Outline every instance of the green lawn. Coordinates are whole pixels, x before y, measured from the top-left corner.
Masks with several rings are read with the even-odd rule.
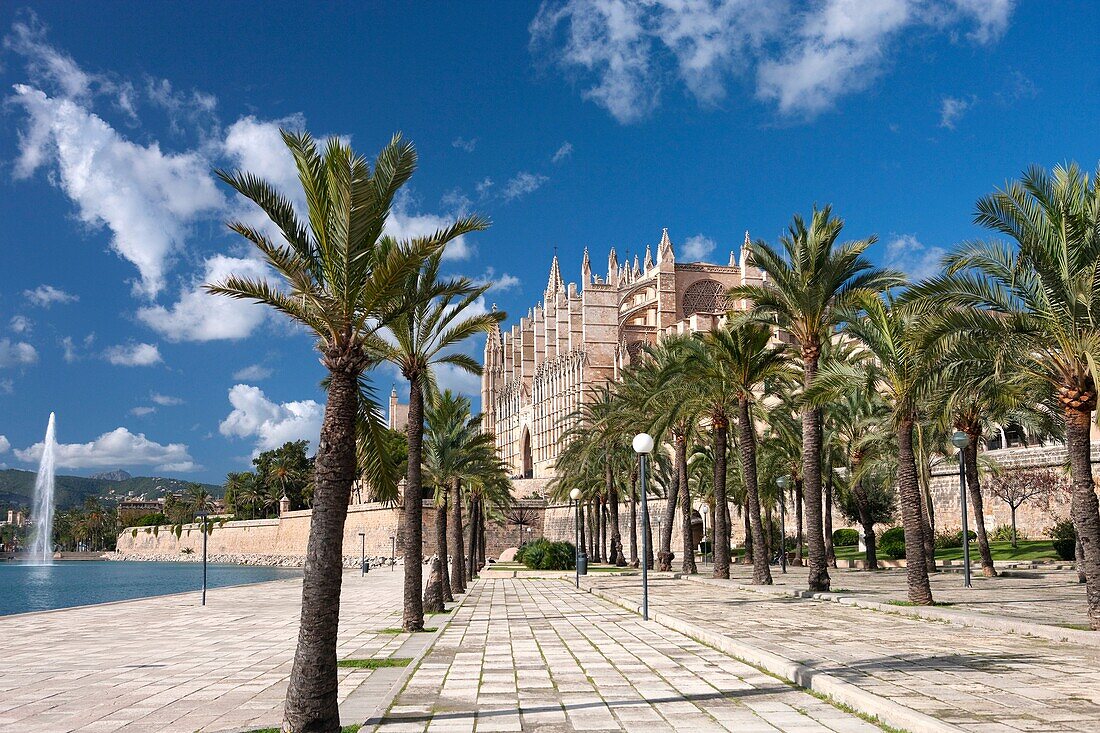
[[[1006,561],[1051,560],[1059,559],[1050,540],[1019,540],[1017,548],[1013,549],[1010,542],[996,542],[990,543],[993,559]],[[851,560],[864,559],[865,553],[858,551],[858,547],[836,547],[835,552],[837,558]],[[963,556],[963,547],[936,550],[936,560],[944,560],[961,561]],[[976,563],[981,561],[977,542],[973,541],[970,547],[971,561]],[[881,560],[891,559],[880,551],[877,556]]]
[[[338,661],[338,667],[365,669],[375,669],[391,667],[404,667],[411,663],[412,658],[392,657],[387,658],[347,659]]]

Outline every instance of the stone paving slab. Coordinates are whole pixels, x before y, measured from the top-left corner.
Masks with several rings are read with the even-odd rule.
[[[1029,731],[1097,731],[1100,727],[1100,649],[875,612],[815,600],[771,596],[660,577],[651,580],[650,609],[674,617],[818,672],[835,677],[879,697],[974,733]],[[639,578],[587,578],[584,585],[637,605],[642,600]]]
[[[0,668],[0,732],[59,733],[74,731],[136,733],[241,730],[279,725],[298,629],[302,581],[298,579],[211,590],[206,608],[200,606],[197,592],[48,612],[0,617],[4,664]],[[344,574],[338,652],[340,658],[403,656],[398,652],[411,636],[382,634],[380,630],[400,625],[401,572],[375,571],[362,578],[357,570]],[[369,681],[377,671],[340,668],[340,702],[378,694]]]
[[[482,579],[472,586],[468,597],[376,729],[388,733],[524,731],[706,731],[836,733],[877,733],[879,728],[707,646],[556,580]]]

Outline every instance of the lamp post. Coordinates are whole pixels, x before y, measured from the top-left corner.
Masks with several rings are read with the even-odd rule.
[[[199,517],[202,524],[203,549],[202,560],[203,567],[202,582],[202,594],[201,605],[205,607],[207,588],[207,539],[208,529],[207,522],[208,512],[204,509],[199,512]]]
[[[361,539],[361,577],[365,575],[368,571],[367,564],[365,560],[365,532],[358,532]]]
[[[579,578],[582,573],[582,564],[584,570],[583,574],[587,574],[587,558],[580,539],[580,502],[581,492],[579,488],[573,488],[569,495],[574,504],[575,514],[575,585],[579,589]]]
[[[648,496],[646,484],[646,458],[652,451],[654,447],[654,440],[648,433],[639,433],[633,438],[632,447],[639,456],[639,466],[640,488],[642,511],[642,523],[643,529],[648,523]],[[643,620],[648,620],[648,561],[642,560],[642,577],[643,593],[642,610]],[[643,530],[643,559],[649,559],[649,537]]]
[[[705,501],[700,505],[699,510],[701,515],[703,527],[703,532],[702,543],[703,551],[702,553],[704,566],[707,562],[707,516],[709,512],[709,506]]]
[[[951,438],[952,444],[958,449],[959,459],[960,499],[962,534],[964,588],[971,588],[969,545],[969,536],[966,495],[965,458],[964,449],[969,446],[970,440],[968,435],[962,431],[956,431]]]
[[[395,566],[395,554],[396,540],[395,536],[391,535],[391,573]]]
[[[785,530],[785,506],[786,490],[790,484],[789,478],[785,475],[779,477],[776,482],[780,492],[780,523],[781,527],[780,550],[780,558],[781,572],[786,575],[787,569],[786,563]]]

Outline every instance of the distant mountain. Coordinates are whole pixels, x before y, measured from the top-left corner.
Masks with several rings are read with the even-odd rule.
[[[106,503],[113,503],[131,495],[135,497],[143,495],[150,499],[160,498],[168,493],[185,491],[192,482],[179,479],[163,477],[132,477],[124,471],[116,471],[94,477],[56,476],[55,497],[58,508],[62,510],[79,507],[88,496],[99,497]],[[29,471],[8,469],[0,471],[0,508],[11,507],[28,507],[32,504],[36,473]],[[213,496],[222,496],[223,486],[202,484]],[[122,475],[126,478],[102,478],[107,476]]]
[[[115,471],[93,474],[90,478],[94,480],[100,480],[120,482],[128,480],[133,478],[132,474],[120,469]]]

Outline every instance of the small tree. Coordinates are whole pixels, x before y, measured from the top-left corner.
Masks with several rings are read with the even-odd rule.
[[[990,492],[1010,507],[1012,540],[1012,548],[1017,548],[1017,523],[1016,519],[1017,509],[1027,501],[1035,499],[1046,505],[1056,493],[1068,491],[1066,477],[1053,469],[1025,469],[1012,471],[1001,471],[995,474],[990,482]]]

